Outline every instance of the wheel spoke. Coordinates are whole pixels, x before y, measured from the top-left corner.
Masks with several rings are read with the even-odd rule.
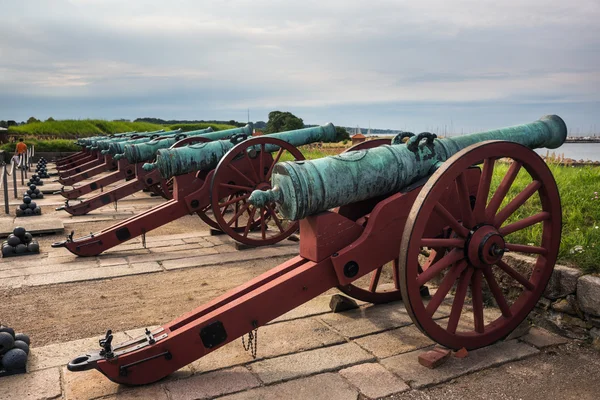
[[[467,262],[464,260],[458,264],[450,271],[446,275],[443,279],[436,292],[431,299],[426,307],[426,311],[431,317],[435,313],[446,296],[454,284],[454,283],[467,266]]]
[[[251,180],[251,179],[234,166],[232,163],[228,163],[230,164],[227,164],[227,167],[233,171],[243,179],[247,181],[253,188],[256,182]]]
[[[499,229],[499,233],[504,236],[517,231],[524,229],[528,227],[536,224],[542,221],[550,219],[550,212],[541,212],[513,223],[505,226]]]
[[[246,226],[244,230],[243,236],[246,237],[247,237],[250,229],[253,222],[254,215],[256,210],[256,208],[252,208],[251,212],[250,210],[249,213],[249,217]]]
[[[483,222],[485,218],[485,208],[486,206],[494,168],[495,160],[490,158],[484,160],[483,168],[479,183],[474,210],[473,211],[475,218],[477,222]]]
[[[469,231],[465,227],[461,225],[447,209],[439,203],[436,203],[434,208],[437,213],[445,220],[454,231],[456,233],[460,236],[464,238],[468,237]]]
[[[393,264],[393,277],[394,285],[395,289],[400,289],[399,270],[399,261],[398,259],[394,259]]]
[[[222,203],[219,203],[219,207],[226,207],[241,200],[246,199],[250,196],[250,193],[246,193],[245,195],[235,197],[232,199]]]
[[[535,288],[534,284],[512,268],[507,264],[501,260],[500,260],[495,264],[500,268],[506,273],[510,276],[517,281],[527,289],[531,291]]]
[[[275,212],[270,205],[267,204],[266,207],[268,210],[278,228],[279,228],[280,232],[284,233],[284,229],[279,218],[276,216]]]
[[[522,166],[522,163],[514,161],[511,165],[507,173],[498,187],[486,209],[485,213],[486,219],[491,222],[497,211],[500,206],[513,183]]]
[[[475,224],[473,213],[471,207],[470,197],[467,183],[466,176],[462,172],[456,180],[456,187],[458,196],[457,200],[459,204],[463,223],[467,228],[472,228]]]
[[[482,288],[482,273],[479,269],[474,272],[471,283],[472,300],[472,304],[474,320],[474,328],[477,333],[484,333],[483,303]]]
[[[383,266],[382,266],[377,269],[376,269],[372,275],[371,280],[369,287],[369,291],[374,292],[376,292]]]
[[[222,183],[218,184],[222,187],[239,191],[246,191],[251,192],[253,191],[253,187],[244,186],[232,184],[224,183]]]
[[[248,167],[249,169],[252,173],[252,177],[254,178],[254,182],[259,182],[261,181],[255,170],[254,164],[251,159],[248,152],[246,151],[244,151],[245,155],[246,156],[244,156],[247,161]]]
[[[250,204],[245,204],[232,218],[231,220],[227,222],[227,225],[230,226],[248,209],[249,205]]]
[[[497,304],[501,311],[503,316],[506,318],[512,317],[512,314],[508,305],[505,299],[501,289],[498,284],[490,268],[485,268],[483,271],[485,278],[492,293],[495,299]]]
[[[536,246],[523,245],[517,244],[506,243],[505,248],[511,251],[519,252],[523,253],[538,254],[544,255],[547,254],[547,250],[544,248]]]
[[[454,334],[455,333],[461,316],[468,287],[474,270],[471,268],[467,268],[461,275],[460,279],[455,295],[447,327],[447,331]]]
[[[263,241],[266,237],[266,227],[265,220],[266,218],[265,213],[265,209],[266,208],[262,207],[260,209],[260,218],[261,234]]]
[[[542,187],[542,183],[536,180],[532,182],[522,191],[514,198],[510,202],[507,206],[502,209],[495,217],[493,223],[496,227],[500,227],[504,222],[535,193]]]
[[[430,281],[434,277],[448,267],[464,258],[463,252],[456,249],[454,249],[443,257],[438,261],[430,266],[423,272],[417,277],[416,284],[421,286]]]
[[[460,239],[433,238],[423,238],[420,245],[423,247],[433,248],[437,248],[441,247],[446,248],[464,248],[464,240]]]
[[[284,151],[284,149],[282,148],[280,148],[270,167],[266,175],[265,174],[265,179],[268,181],[270,178],[274,167],[281,157]]]

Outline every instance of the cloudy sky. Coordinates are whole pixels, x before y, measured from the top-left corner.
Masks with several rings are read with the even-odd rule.
[[[167,119],[233,119],[245,121],[248,107],[251,120],[266,120],[269,110],[288,110],[303,118],[306,123],[332,122],[341,125],[399,129],[472,131],[532,121],[547,113],[562,115],[573,133],[600,129],[600,0],[371,0],[367,1],[345,0],[146,0],[0,0],[0,119],[55,118],[130,118],[149,116]]]

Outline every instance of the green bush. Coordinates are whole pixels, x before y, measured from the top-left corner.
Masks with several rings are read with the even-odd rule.
[[[143,122],[115,121],[96,120],[50,120],[43,122],[34,122],[19,126],[11,126],[8,131],[9,135],[38,136],[77,137],[83,137],[134,131],[140,132],[147,131],[153,131],[162,129],[167,130],[170,128],[164,126]]]
[[[25,139],[24,141],[28,147],[34,146],[35,152],[75,152],[81,150],[81,147],[74,144],[73,140],[63,139],[44,140],[30,139]],[[8,143],[0,145],[0,150],[3,150],[12,153],[15,151],[16,143]]]

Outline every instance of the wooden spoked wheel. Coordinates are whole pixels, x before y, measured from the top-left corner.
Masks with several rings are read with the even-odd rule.
[[[221,230],[240,243],[255,246],[272,245],[288,237],[298,229],[298,222],[286,220],[276,213],[275,204],[267,204],[263,207],[256,207],[248,203],[247,199],[254,190],[266,190],[271,189],[270,180],[274,165],[280,161],[300,161],[305,159],[302,153],[295,147],[280,139],[265,137],[257,137],[245,141],[238,144],[221,159],[213,176],[211,188],[211,204],[213,215]],[[275,153],[274,157],[271,152]]]
[[[561,207],[558,189],[551,172],[543,160],[533,151],[516,143],[500,141],[490,141],[468,147],[447,160],[428,180],[413,205],[403,234],[400,252],[400,287],[407,310],[416,325],[434,341],[452,349],[475,349],[491,344],[505,337],[523,321],[540,298],[552,273],[560,245],[561,229]],[[537,257],[533,271],[517,270],[507,264],[505,256],[509,251]],[[431,247],[444,248],[445,252],[437,261],[422,267],[418,261],[420,251]],[[467,181],[466,172],[475,164],[483,166],[480,175],[474,186]],[[433,286],[436,281],[438,286],[430,300],[423,299],[420,294],[421,285]],[[506,172],[498,185],[493,175],[494,170]],[[525,237],[528,244],[516,244],[515,240]],[[510,286],[510,291],[503,290],[498,281]],[[444,230],[453,232],[449,237],[443,235]]]
[[[338,289],[347,295],[359,300],[376,304],[392,302],[401,299],[401,295],[399,287],[398,259],[396,259],[378,268],[370,274],[362,278],[358,282],[338,287]],[[344,151],[356,151],[369,149],[390,144],[392,139],[375,139],[358,143]],[[344,213],[342,208],[339,212]]]

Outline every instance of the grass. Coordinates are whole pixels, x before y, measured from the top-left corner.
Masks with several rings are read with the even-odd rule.
[[[8,133],[13,135],[34,136],[72,137],[82,137],[133,131],[143,132],[144,131],[153,131],[161,129],[170,129],[165,126],[143,122],[114,121],[98,120],[89,120],[63,120],[38,122],[17,126],[10,127]]]
[[[35,146],[35,151],[38,152],[71,152],[80,151],[81,147],[76,145],[73,140],[65,139],[61,139],[41,140],[30,138],[26,138],[24,141],[28,147]],[[1,145],[0,146],[0,150],[3,150],[12,153],[15,151],[16,143],[6,143]]]
[[[563,224],[561,241],[558,257],[558,263],[577,267],[586,273],[600,273],[600,167],[589,166],[583,167],[564,166],[551,163],[549,166],[557,183],[561,197]],[[529,228],[519,231],[507,236],[508,241],[521,244],[539,245],[541,241],[541,224],[537,224]],[[539,212],[541,205],[539,196],[535,194],[505,222],[507,224]],[[525,171],[521,171],[506,197],[501,208],[514,198],[532,179]],[[331,151],[339,152],[341,148],[331,149],[325,147],[305,146],[300,148],[306,159],[314,159],[332,155]],[[491,186],[493,191],[499,184],[509,168],[509,164],[497,162]],[[285,161],[285,153],[281,161]]]

